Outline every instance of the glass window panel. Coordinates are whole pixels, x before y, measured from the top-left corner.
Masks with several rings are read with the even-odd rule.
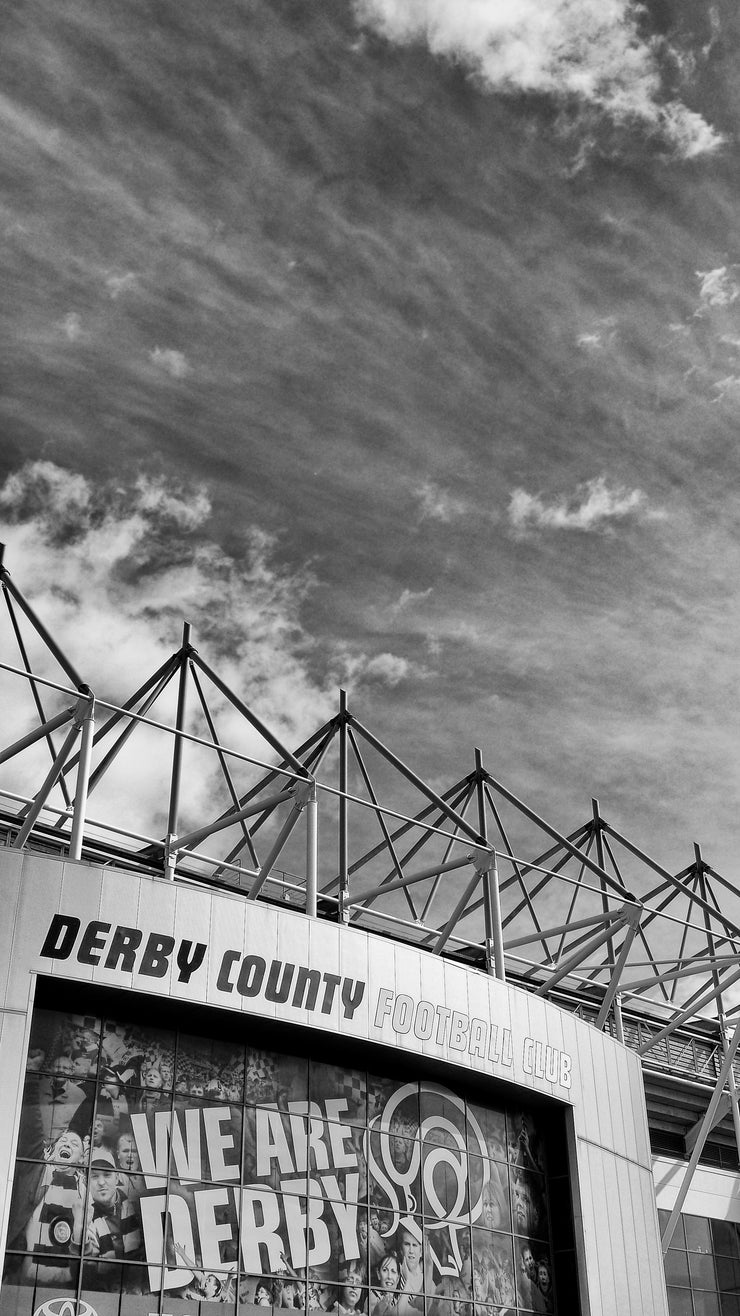
[[[241,1190],[242,1208],[240,1243],[242,1269],[249,1275],[270,1274],[277,1275],[289,1268],[295,1274],[306,1266],[306,1260],[312,1265],[315,1246],[310,1247],[307,1259],[306,1229],[309,1207],[307,1198],[299,1195],[274,1193],[269,1187],[261,1185],[247,1185]],[[312,1219],[320,1221],[331,1220],[334,1214],[323,1200],[317,1204],[311,1202]],[[328,1229],[318,1223],[314,1241],[322,1252],[328,1254],[331,1248]]]
[[[178,1176],[235,1182],[240,1180],[243,1110],[241,1106],[230,1106],[226,1102],[214,1103],[176,1094],[173,1119],[172,1159],[174,1171]]]
[[[544,1181],[541,1176],[521,1169],[513,1169],[511,1173],[511,1204],[514,1233],[527,1234],[540,1238],[546,1238],[548,1234],[548,1221]]]
[[[714,1258],[700,1253],[688,1253],[690,1279],[692,1288],[709,1289],[716,1290],[717,1286],[715,1273]]]
[[[740,1258],[716,1256],[715,1261],[717,1276],[717,1286],[720,1291],[728,1293],[740,1293]]]
[[[472,1316],[473,1309],[472,1296],[469,1290],[460,1278],[446,1276],[439,1287],[439,1291],[428,1301],[427,1310],[430,1316]]]
[[[364,1126],[367,1121],[367,1090],[366,1075],[364,1071],[345,1069],[312,1061],[310,1065],[310,1098],[312,1103],[318,1103],[322,1114],[328,1120],[360,1124]]]
[[[457,1148],[452,1148],[425,1143],[422,1152],[422,1207],[425,1215],[435,1219],[446,1219],[460,1220],[469,1212],[468,1176],[468,1158],[466,1153]],[[481,1193],[484,1187],[480,1184]]]
[[[309,1121],[301,1114],[287,1114],[273,1106],[247,1107],[244,1114],[243,1177],[246,1183],[269,1185],[277,1191],[289,1191],[305,1194],[307,1190],[307,1167],[309,1152]],[[311,1121],[311,1132],[321,1136],[324,1131],[319,1121]],[[319,1139],[319,1157],[323,1154],[328,1165],[330,1155]]]
[[[110,1152],[93,1152],[89,1175],[88,1194],[83,1243],[83,1254],[103,1261],[124,1260],[142,1260],[144,1255],[141,1218],[139,1204],[141,1190],[137,1193],[133,1185],[134,1177],[126,1176],[131,1192],[131,1197],[124,1192],[122,1178]]]
[[[537,1282],[538,1270],[538,1256],[541,1245],[537,1239],[517,1239],[514,1246],[515,1260],[515,1275],[518,1306],[528,1310],[536,1310],[539,1302],[539,1290]]]
[[[175,1074],[175,1089],[182,1095],[189,1095],[213,1100],[242,1103],[244,1091],[244,1048],[227,1042],[181,1034],[178,1041],[177,1060]]]
[[[522,1168],[542,1173],[546,1170],[544,1144],[538,1124],[531,1114],[516,1108],[507,1110],[508,1150],[508,1157],[511,1164]]]
[[[282,1301],[289,1294],[280,1278],[269,1275],[260,1275],[256,1276],[242,1276],[239,1281],[239,1311],[249,1313],[264,1313],[267,1307],[277,1313],[283,1310]],[[300,1287],[300,1297],[303,1293],[303,1286]],[[325,1306],[324,1310],[334,1309]],[[322,1282],[321,1288],[325,1288]]]
[[[46,1164],[17,1162],[10,1212],[7,1247],[33,1253],[37,1259],[52,1255],[63,1258],[78,1256],[84,1231],[86,1195],[86,1169],[79,1162],[83,1152],[79,1140],[68,1138],[70,1160]],[[64,1156],[66,1144],[62,1139],[55,1149]]]
[[[501,1162],[508,1159],[506,1118],[503,1110],[493,1110],[471,1103],[467,1103],[466,1122],[468,1149],[472,1154]]]
[[[276,1103],[280,1109],[287,1110],[289,1102],[308,1101],[308,1062],[300,1058],[285,1056],[266,1050],[248,1047],[246,1053],[245,1086],[245,1100],[251,1104]]]
[[[365,1130],[354,1126],[312,1120],[310,1124],[309,1149],[309,1176],[320,1182],[325,1195],[335,1197],[346,1197],[351,1201],[366,1200],[367,1190],[367,1173],[364,1146]]]
[[[689,1277],[688,1258],[686,1253],[675,1251],[668,1251],[664,1258],[664,1266],[667,1284],[689,1287]]]
[[[95,1015],[71,1014],[45,1010],[34,1010],[27,1062],[27,1070],[48,1073],[67,1073],[79,1080],[96,1080],[99,1057],[101,1020]],[[63,1066],[57,1066],[61,1059]]]
[[[454,1148],[461,1149],[466,1146],[466,1120],[465,1103],[452,1093],[431,1084],[421,1083],[419,1093],[422,1134],[424,1142]]]
[[[472,1229],[472,1288],[474,1294],[481,1293],[486,1297],[475,1300],[508,1307],[516,1302],[515,1276],[515,1264],[519,1264],[520,1258],[514,1251],[511,1237],[478,1229]]]
[[[740,1316],[740,1298],[733,1296],[720,1293],[719,1297],[720,1303],[721,1316]]]
[[[687,1250],[691,1252],[711,1253],[712,1249],[710,1230],[710,1223],[708,1219],[692,1215],[684,1215],[684,1222]]]
[[[235,1266],[238,1260],[240,1191],[229,1185],[200,1182],[170,1180],[167,1204],[167,1225],[165,1237],[165,1253],[167,1264],[197,1271],[219,1270]],[[141,1212],[146,1213],[147,1209],[140,1201]]]
[[[371,1203],[383,1209],[402,1214],[413,1214],[421,1199],[421,1150],[419,1142],[392,1136],[373,1128],[368,1135],[368,1189]]]
[[[719,1298],[716,1293],[702,1292],[694,1292],[693,1296],[694,1306],[694,1316],[720,1316]]]
[[[419,1101],[418,1084],[414,1082],[405,1082],[373,1075],[367,1075],[368,1121],[371,1123],[385,1114],[384,1128],[397,1116],[402,1120],[405,1127],[397,1129],[400,1135],[413,1138],[418,1135],[419,1123]]]
[[[408,1299],[421,1295],[425,1289],[423,1232],[421,1218],[405,1216],[400,1222],[396,1232],[393,1249],[399,1257],[401,1272],[401,1288]]]
[[[29,1074],[26,1079],[19,1137],[18,1154],[23,1157],[46,1158],[49,1150],[68,1130],[83,1138],[89,1137],[92,1125],[94,1101],[94,1084],[77,1080],[69,1071],[66,1063],[56,1074]]]
[[[668,1295],[669,1309],[670,1316],[694,1316],[692,1298],[689,1290],[669,1287],[667,1291]]]
[[[726,1256],[740,1259],[740,1227],[732,1221],[711,1220],[711,1228],[715,1253]]]
[[[21,1284],[35,1286],[35,1309],[59,1294],[59,1290],[67,1291],[76,1290],[78,1284],[80,1264],[78,1260],[73,1260],[60,1256],[49,1256],[40,1261],[33,1256],[28,1256],[23,1259],[21,1270]]]
[[[468,1162],[469,1196],[470,1215],[473,1224],[489,1229],[511,1229],[510,1188],[508,1171],[500,1162],[482,1161],[476,1157],[470,1156]]]
[[[169,1030],[138,1024],[127,1024],[106,1020],[103,1027],[101,1049],[101,1065],[115,1073],[122,1085],[146,1089],[150,1091],[172,1091],[174,1077],[175,1033]]]
[[[0,1294],[0,1316],[33,1316],[36,1309],[33,1284],[27,1281],[21,1283],[20,1266],[20,1258],[9,1257],[6,1262]]]

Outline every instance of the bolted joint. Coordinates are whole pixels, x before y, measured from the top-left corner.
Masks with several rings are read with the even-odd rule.
[[[291,788],[294,799],[293,806],[301,811],[310,803],[314,802],[316,798],[316,784],[315,780],[311,778],[304,781],[296,782],[294,787]]]
[[[75,727],[80,727],[84,721],[94,717],[95,709],[95,699],[93,694],[89,687],[85,686],[80,688],[80,692],[79,697],[74,709],[72,721]]]
[[[478,846],[468,857],[469,860],[474,866],[477,873],[484,874],[489,872],[496,867],[496,851]]]
[[[176,868],[179,856],[179,851],[176,847],[177,839],[175,833],[170,833],[166,839],[164,847],[164,866],[165,876],[170,880],[174,880]]]
[[[643,912],[643,907],[639,902],[629,901],[624,904],[620,912],[626,925],[636,930],[639,926]]]

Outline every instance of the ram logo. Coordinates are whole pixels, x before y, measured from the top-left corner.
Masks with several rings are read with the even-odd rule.
[[[61,1296],[50,1299],[38,1307],[33,1316],[98,1316],[95,1311],[86,1301]]]

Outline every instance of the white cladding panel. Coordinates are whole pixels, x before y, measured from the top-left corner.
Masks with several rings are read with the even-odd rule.
[[[0,1179],[4,1196],[0,1239],[4,1239],[34,978],[35,973],[154,994],[280,1020],[397,1048],[510,1083],[572,1107],[575,1138],[573,1192],[585,1316],[663,1316],[667,1311],[639,1058],[610,1038],[538,997],[425,952],[351,928],[310,919],[298,912],[244,901],[244,897],[41,856],[3,851],[0,856],[4,919],[0,921]],[[285,963],[318,972],[322,979],[314,1005],[293,988],[285,1005],[269,999]],[[114,954],[118,928],[133,932],[138,943],[127,959]]]

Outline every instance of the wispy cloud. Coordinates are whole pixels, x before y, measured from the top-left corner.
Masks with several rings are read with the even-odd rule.
[[[463,515],[467,509],[464,501],[441,488],[430,480],[426,480],[413,491],[419,510],[419,516],[421,520],[433,520],[448,523]]]
[[[536,92],[577,98],[623,123],[639,122],[662,137],[676,155],[686,159],[715,151],[723,140],[701,116],[678,101],[663,101],[656,44],[641,36],[636,23],[635,6],[628,0],[481,0],[469,4],[454,0],[354,0],[358,18],[397,43],[425,40],[433,54],[464,62],[491,90]]]
[[[419,591],[413,591],[406,588],[402,591],[399,597],[391,604],[390,611],[396,615],[408,610],[427,599],[433,591],[431,586],[425,590]]]
[[[372,656],[345,648],[343,652],[335,657],[335,664],[338,680],[344,684],[356,688],[360,686],[377,686],[393,688],[412,675],[419,676],[419,670],[405,657],[389,652],[382,652]]]
[[[81,475],[42,461],[27,465],[0,486],[0,513],[5,523],[6,565],[52,634],[99,697],[121,702],[180,645],[183,619],[192,623],[192,641],[231,687],[287,745],[293,746],[334,710],[335,698],[311,673],[312,639],[302,623],[302,606],[314,584],[309,572],[289,572],[275,562],[275,540],[257,528],[247,530],[239,558],[225,553],[209,535],[210,501],[204,488],[142,477],[133,484],[92,484]],[[142,735],[147,746],[123,784],[129,818],[151,827],[153,812],[162,807],[171,756],[168,738]],[[271,751],[215,690],[209,700],[223,744],[263,758]],[[214,778],[207,771],[187,774],[183,808],[197,819],[208,809]],[[7,738],[17,729],[8,723],[30,715],[30,708],[13,703],[4,683]],[[2,657],[17,664],[19,658],[9,642]],[[120,812],[120,784],[107,804]],[[95,795],[95,815],[107,801],[103,789]]]
[[[657,519],[663,515],[661,511],[649,508],[646,494],[640,489],[628,489],[619,485],[609,488],[606,477],[600,476],[577,486],[572,494],[563,494],[548,502],[539,494],[531,494],[520,488],[512,491],[508,512],[509,523],[515,535],[522,536],[536,530],[559,530],[589,532],[603,529],[612,522],[628,518]]]
[[[733,304],[740,296],[740,285],[737,278],[738,266],[723,266],[707,271],[697,271],[697,278],[701,281],[699,295],[702,306],[699,313],[706,308],[727,307]]]
[[[150,358],[154,365],[162,369],[173,378],[179,380],[185,378],[190,369],[187,359],[183,353],[174,349],[163,349],[156,346],[150,354]]]

